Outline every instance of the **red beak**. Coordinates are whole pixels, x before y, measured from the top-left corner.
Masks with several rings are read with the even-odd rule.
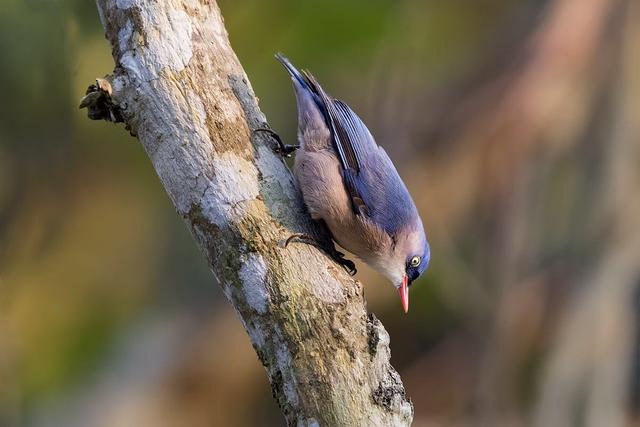
[[[406,274],[403,277],[401,286],[398,290],[400,295],[401,301],[405,314],[408,313],[409,305],[409,299],[408,278]]]

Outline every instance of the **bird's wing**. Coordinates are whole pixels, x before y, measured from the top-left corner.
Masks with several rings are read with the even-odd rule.
[[[331,100],[328,110],[331,121],[331,128],[336,148],[339,153],[343,170],[343,177],[346,188],[351,198],[354,209],[357,213],[369,216],[371,212],[371,208],[366,199],[366,192],[363,187],[366,183],[363,179],[363,169],[368,166],[367,155],[378,147],[369,131],[361,120],[346,104],[338,100]]]
[[[369,216],[371,212],[371,207],[365,199],[366,188],[362,187],[366,184],[362,179],[362,173],[367,164],[367,157],[373,150],[377,150],[378,146],[366,126],[350,107],[343,102],[329,97],[314,77],[309,72],[303,71],[304,75],[312,90],[319,98],[322,104],[326,120],[332,136],[334,145],[342,167],[344,185],[351,199],[353,208],[355,213]]]
[[[305,77],[309,83],[312,90],[321,100],[326,119],[332,134],[341,163],[344,169],[350,169],[355,172],[359,172],[362,166],[362,162],[367,148],[376,148],[377,146],[370,133],[360,118],[342,101],[333,99],[327,95],[314,77],[307,71],[303,71]]]

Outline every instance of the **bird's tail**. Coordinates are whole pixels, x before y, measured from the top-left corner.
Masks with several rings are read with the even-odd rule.
[[[296,97],[298,108],[298,126],[304,133],[306,129],[326,129],[329,118],[323,100],[326,96],[311,74],[305,70],[299,71],[282,53],[277,53],[275,56],[278,61],[282,63],[292,80]],[[304,140],[300,142],[304,146]]]

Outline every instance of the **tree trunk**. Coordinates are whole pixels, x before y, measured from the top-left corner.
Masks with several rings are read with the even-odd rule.
[[[280,243],[294,232],[322,236],[310,220],[285,163],[272,152],[273,141],[266,135],[252,133],[254,129],[267,126],[249,82],[229,42],[219,8],[214,1],[97,0],[100,17],[113,50],[116,67],[112,75],[92,86],[82,104],[89,107],[89,117],[125,122],[128,130],[140,140],[176,209],[190,227],[227,299],[235,307],[259,358],[267,370],[272,389],[289,425],[359,426],[410,425],[414,410],[407,398],[399,376],[390,364],[389,336],[379,321],[366,311],[362,287],[318,249],[304,244],[292,244],[284,249]]]

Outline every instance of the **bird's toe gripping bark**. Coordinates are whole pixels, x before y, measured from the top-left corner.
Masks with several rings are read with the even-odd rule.
[[[277,144],[274,151],[283,157],[290,158],[293,153],[301,146],[297,145],[288,145],[283,142],[281,138],[277,133],[270,129],[266,128],[258,128],[253,130],[254,133],[263,132],[267,133],[270,136],[275,140]]]
[[[325,245],[319,242],[314,238],[305,234],[293,234],[286,239],[282,246],[286,248],[294,239],[304,243],[312,245],[323,251],[339,264],[352,276],[356,274],[357,270],[354,262],[344,257],[344,253],[338,251],[332,243]]]

